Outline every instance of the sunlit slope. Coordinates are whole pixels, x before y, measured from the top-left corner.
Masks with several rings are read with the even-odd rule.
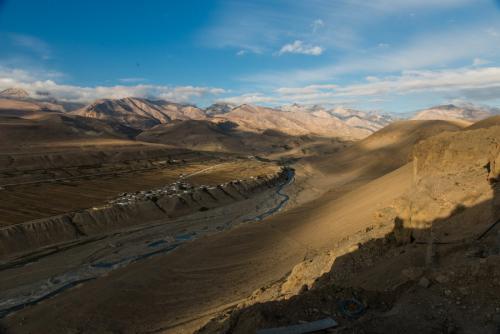
[[[309,174],[314,176],[309,178],[309,186],[315,188],[319,192],[328,191],[353,182],[360,185],[397,169],[410,161],[411,152],[415,144],[421,140],[443,132],[463,130],[464,124],[439,120],[437,121],[402,121],[393,123],[366,138],[351,145],[333,154],[319,152],[315,155],[303,160],[301,164]]]
[[[492,127],[493,126],[500,126],[500,116],[494,116],[477,122],[468,127],[467,130],[471,130],[475,129]]]
[[[98,100],[91,104],[80,109],[73,111],[72,114],[90,118],[94,118],[106,121],[113,121],[118,122],[124,125],[139,129],[146,129],[158,124],[167,123],[177,119],[183,120],[194,119],[202,119],[206,117],[203,111],[195,107],[188,105],[183,105],[160,100],[157,101],[139,98],[130,98],[119,99],[106,99]]]
[[[305,171],[316,176],[304,182],[304,189],[301,196],[305,197],[305,193],[315,191],[324,195],[314,201],[304,204],[293,219],[292,225],[298,226],[293,236],[306,242],[327,245],[329,241],[347,236],[371,225],[376,211],[389,204],[396,198],[406,191],[411,183],[412,176],[411,153],[415,145],[422,140],[444,132],[455,132],[464,128],[461,123],[442,121],[401,121],[390,125],[368,137],[333,155],[312,158],[303,163]]]
[[[330,137],[354,138],[358,139],[363,138],[370,134],[370,130],[352,127],[333,115],[328,114],[322,115],[307,112],[291,111],[279,111],[274,109],[251,105],[242,105],[222,115],[217,115],[216,119],[231,121],[238,124],[242,130],[260,132],[267,129],[278,130],[289,135],[295,136],[307,134]]]

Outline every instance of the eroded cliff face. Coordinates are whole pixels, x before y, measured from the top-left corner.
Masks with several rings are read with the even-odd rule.
[[[499,191],[498,179],[500,174],[500,127],[496,126],[484,129],[468,130],[452,133],[446,132],[421,142],[416,146],[413,152],[414,174],[413,186],[410,192],[399,200],[396,206],[400,225],[396,227],[396,236],[403,242],[407,242],[409,238],[428,238],[430,230],[444,220],[460,229],[460,238],[466,238],[471,237],[483,227],[500,218]],[[445,238],[437,233],[433,238]],[[411,233],[403,233],[402,230],[411,231]]]
[[[0,229],[0,256],[6,256],[14,253],[30,251],[45,246],[99,235],[123,228],[164,219],[167,224],[169,219],[200,211],[205,211],[249,198],[255,195],[282,185],[289,181],[291,175],[289,169],[283,168],[277,173],[244,180],[237,180],[215,186],[190,187],[158,196],[136,196],[126,202],[122,200],[114,201],[102,206],[87,209],[58,216],[28,222],[10,226]]]
[[[411,156],[413,167],[413,185],[410,191],[398,198],[389,206],[378,211],[373,214],[372,228],[361,231],[332,246],[332,250],[296,265],[286,279],[275,287],[273,291],[264,293],[257,291],[246,304],[251,305],[256,301],[285,298],[299,294],[304,286],[311,287],[319,277],[331,271],[335,261],[347,254],[356,253],[359,245],[375,239],[386,240],[389,244],[393,237],[400,246],[415,241],[427,243],[431,238],[438,242],[451,242],[474,239],[483,232],[495,221],[500,218],[500,185],[498,181],[500,173],[500,126],[492,128],[454,132],[446,132],[418,143]]]

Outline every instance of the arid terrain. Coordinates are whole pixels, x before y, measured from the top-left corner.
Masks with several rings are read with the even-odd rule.
[[[262,329],[306,324],[330,317],[338,323],[328,333],[496,333],[500,325],[500,122],[496,108],[451,105],[431,107],[405,119],[389,114],[316,106],[287,105],[277,108],[219,103],[203,109],[196,106],[141,98],[107,99],[85,104],[35,99],[19,88],[0,92],[0,333],[254,333]]]

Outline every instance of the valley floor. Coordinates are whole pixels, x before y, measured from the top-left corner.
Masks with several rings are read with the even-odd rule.
[[[282,213],[260,222],[241,225],[228,231],[201,238],[183,245],[171,253],[128,265],[94,281],[85,283],[58,296],[4,318],[4,325],[13,333],[39,330],[56,333],[82,328],[86,331],[99,332],[155,332],[190,333],[219,312],[237,304],[260,288],[283,279],[298,262],[315,255],[372,224],[371,213],[374,209],[384,206],[408,188],[411,177],[411,166],[406,166],[380,180],[368,182],[360,188],[357,180],[348,182],[350,177],[323,178],[323,182],[310,178],[310,167],[298,165],[297,182],[284,190],[292,197],[295,204]],[[219,218],[212,216],[211,223],[215,224],[222,219],[232,219],[232,215],[240,210],[238,206],[232,206]],[[320,183],[329,184],[338,184],[332,193],[316,187]],[[299,203],[300,199],[314,197],[321,193],[325,193],[313,202]],[[338,225],[330,223],[341,219],[345,224]],[[373,178],[377,175],[365,175],[366,179]],[[39,264],[47,269],[45,260]],[[77,308],[80,312],[66,312]],[[346,203],[358,203],[354,207]],[[23,276],[12,274],[18,279]],[[65,260],[73,257],[65,255]]]
[[[485,148],[488,141],[499,133],[492,130],[463,131],[463,125],[452,122],[414,121],[395,123],[365,139],[328,154],[320,151],[292,162],[295,173],[294,182],[274,183],[263,191],[245,193],[238,201],[202,209],[168,221],[167,229],[159,222],[128,226],[81,245],[59,249],[51,256],[36,258],[29,266],[22,262],[23,256],[9,259],[0,266],[1,285],[15,289],[21,281],[28,285],[43,277],[53,277],[74,268],[149,252],[169,235],[174,243],[184,239],[173,251],[125,263],[84,282],[33,305],[11,312],[0,321],[0,327],[7,333],[188,333],[247,333],[259,328],[288,324],[338,314],[333,309],[338,299],[357,296],[373,308],[361,321],[342,320],[340,331],[370,332],[370,326],[377,326],[381,333],[391,328],[406,330],[404,313],[415,313],[422,324],[436,314],[412,307],[414,291],[425,305],[432,305],[436,295],[442,291],[450,302],[457,303],[456,292],[450,284],[466,278],[482,247],[472,241],[455,254],[453,246],[443,246],[440,255],[474,253],[463,269],[455,272],[456,258],[452,256],[441,261],[441,270],[448,270],[444,279],[438,278],[440,271],[428,271],[426,265],[434,265],[435,244],[427,238],[430,232],[442,241],[475,237],[491,224],[497,191],[486,181],[484,167],[484,152],[452,147],[458,145]],[[221,182],[220,176],[234,178],[242,168],[248,176],[263,171],[260,166],[243,164],[227,171],[214,169],[214,182]],[[498,276],[492,258],[481,261],[474,277]],[[283,209],[261,221],[255,218],[281,205],[284,197],[288,201]],[[474,161],[466,171],[460,170],[452,154],[457,154],[464,161]],[[456,225],[443,223],[446,219],[463,224],[463,229],[456,233]],[[440,133],[443,137],[437,143],[424,141]],[[197,232],[196,238],[182,238],[186,232]],[[433,333],[436,322],[428,327],[418,327]],[[429,229],[428,222],[435,222],[436,230]],[[416,187],[421,174],[425,182]],[[467,202],[471,207],[453,206]],[[441,153],[442,144],[451,145]],[[427,145],[414,148],[423,140]],[[478,298],[484,303],[487,293]],[[446,330],[455,328],[446,322]],[[217,226],[232,227],[213,230]],[[475,289],[472,283],[465,288]],[[193,178],[202,176],[193,172]],[[410,210],[405,204],[411,201]]]

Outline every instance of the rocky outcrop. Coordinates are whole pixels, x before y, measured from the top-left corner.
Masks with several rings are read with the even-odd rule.
[[[291,176],[288,169],[282,169],[279,173],[243,180],[237,180],[215,186],[202,186],[154,197],[140,197],[127,203],[121,201],[80,211],[10,226],[0,229],[0,256],[6,256],[10,254],[29,251],[49,245],[95,236],[131,226],[143,224],[157,220],[173,218],[199,211],[204,211],[249,198],[256,194],[278,186],[287,182]]]
[[[432,238],[445,238],[432,229],[435,223],[443,220],[456,224],[461,231],[464,238],[471,237],[483,228],[497,219],[500,212],[498,182],[500,155],[500,127],[494,126],[488,128],[445,133],[432,137],[417,144],[413,152],[414,173],[413,188],[405,197],[399,199],[397,204],[400,224],[396,229],[396,236],[405,236],[401,242],[407,242],[413,239],[428,240],[431,229],[434,234]],[[412,237],[403,232],[411,230]]]
[[[497,143],[495,148],[493,148],[489,156],[488,162],[486,166],[488,173],[488,180],[492,183],[496,183],[500,181],[500,144]]]

